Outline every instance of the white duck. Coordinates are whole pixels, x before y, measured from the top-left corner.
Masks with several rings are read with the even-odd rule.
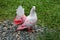
[[[17,9],[16,14],[17,14],[14,20],[14,24],[16,25],[21,24],[25,21],[26,17],[24,13],[24,8],[21,7],[23,6],[19,6]]]
[[[30,12],[30,13],[29,17],[28,15],[25,21],[22,25],[17,28],[17,30],[22,30],[27,28],[29,32],[31,31],[30,28],[31,30],[36,23],[37,21],[37,16],[35,10],[36,9],[35,6],[33,6]]]

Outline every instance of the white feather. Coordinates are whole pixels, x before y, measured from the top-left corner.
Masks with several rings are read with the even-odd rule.
[[[35,6],[33,6],[30,12],[30,15],[28,15],[25,21],[22,25],[24,25],[28,27],[30,26],[34,26],[36,24],[37,20],[37,16],[35,10]]]
[[[24,8],[21,7],[23,6],[19,6],[16,10],[16,15],[17,13],[16,19],[20,19],[20,16],[21,18],[23,14],[24,16]]]

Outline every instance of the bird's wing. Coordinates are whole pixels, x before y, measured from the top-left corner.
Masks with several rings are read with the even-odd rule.
[[[35,19],[29,18],[28,17],[22,25],[24,25],[28,27],[31,26],[35,25],[35,21],[36,23]]]

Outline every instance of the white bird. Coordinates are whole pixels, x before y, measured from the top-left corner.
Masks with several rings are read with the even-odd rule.
[[[24,13],[24,8],[21,6],[20,6],[15,10],[17,10],[16,13],[17,14],[14,20],[14,24],[16,25],[21,24],[25,21],[26,17]]]
[[[29,29],[33,29],[33,26],[36,24],[37,20],[37,15],[35,11],[36,7],[35,9],[35,6],[33,6],[30,12],[30,15],[28,15],[25,21],[22,25],[17,28],[17,30],[22,30],[26,28],[29,30],[27,31],[32,31]]]

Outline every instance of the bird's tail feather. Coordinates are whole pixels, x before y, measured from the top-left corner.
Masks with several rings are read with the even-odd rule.
[[[16,10],[17,15],[19,16],[23,14],[24,14],[24,8],[21,6],[19,6]]]

